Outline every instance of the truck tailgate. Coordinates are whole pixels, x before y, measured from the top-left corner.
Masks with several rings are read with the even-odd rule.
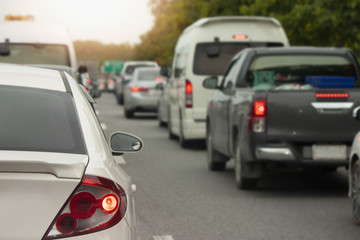
[[[267,91],[267,141],[315,142],[352,142],[354,136],[360,129],[360,123],[352,117],[353,110],[360,105],[360,91],[355,89],[344,89],[338,90],[335,89],[331,90],[315,90],[303,91],[299,90],[281,91]]]

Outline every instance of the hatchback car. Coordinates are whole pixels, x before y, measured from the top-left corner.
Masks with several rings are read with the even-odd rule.
[[[133,196],[131,179],[119,166],[112,155],[126,152],[140,151],[143,142],[138,138],[129,134],[117,132],[111,136],[109,146],[94,112],[79,84],[66,72],[7,64],[0,64],[0,193],[0,211],[2,216],[0,220],[0,239],[55,239],[62,238],[81,239],[138,239],[134,210]]]
[[[133,117],[135,112],[157,112],[157,106],[161,91],[155,88],[156,84],[163,81],[163,77],[160,76],[160,68],[150,67],[142,67],[135,69],[133,77],[130,81],[126,86],[124,90],[124,113],[126,118],[130,118]]]

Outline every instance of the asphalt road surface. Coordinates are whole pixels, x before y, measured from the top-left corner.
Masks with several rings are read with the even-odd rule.
[[[176,140],[169,140],[167,129],[159,127],[155,114],[136,114],[134,119],[125,119],[123,112],[123,107],[117,104],[114,94],[103,93],[101,98],[97,100],[96,109],[103,127],[107,136],[114,131],[125,131],[136,135],[144,140],[144,148],[140,153],[124,155],[125,162],[121,165],[130,176],[137,187],[135,198],[136,212],[138,229],[142,240],[237,240],[241,239],[258,240],[280,240],[285,239],[298,240],[318,240],[327,239],[346,240],[359,239],[360,233],[360,226],[354,225],[349,198],[347,196],[347,170],[341,169],[333,173],[306,172],[299,170],[289,170],[279,169],[266,172],[259,182],[258,189],[251,191],[241,191],[236,188],[233,171],[234,167],[233,163],[229,162],[226,170],[222,172],[212,172],[207,169],[206,162],[206,151],[203,143],[199,142],[189,149],[182,149]]]

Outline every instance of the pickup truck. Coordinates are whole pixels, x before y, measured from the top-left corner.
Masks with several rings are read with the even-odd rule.
[[[247,48],[237,53],[231,61],[227,70],[221,81],[216,77],[206,78],[203,82],[203,87],[215,90],[207,106],[206,135],[207,149],[207,162],[210,170],[219,171],[225,169],[227,161],[231,159],[235,160],[235,174],[236,184],[239,189],[255,189],[265,167],[278,165],[290,167],[314,168],[323,171],[334,171],[339,167],[348,165],[350,148],[354,136],[360,129],[360,124],[352,117],[353,113],[360,104],[360,76],[359,65],[355,55],[350,49],[342,48],[294,47],[280,48]]]

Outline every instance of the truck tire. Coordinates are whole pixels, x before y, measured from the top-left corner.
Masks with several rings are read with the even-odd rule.
[[[236,147],[234,161],[235,159],[235,178],[237,187],[242,190],[251,190],[257,188],[258,178],[247,178],[243,176],[247,166],[245,166],[245,162],[242,156],[240,142],[239,137],[238,137],[235,143],[235,149]]]
[[[206,137],[207,158],[207,162],[208,168],[212,171],[221,171],[225,170],[226,166],[226,161],[227,159],[221,154],[215,150],[213,149],[212,142],[212,137],[210,128],[208,126]]]
[[[353,166],[351,170],[351,195],[352,209],[353,215],[357,224],[360,224],[360,177],[360,160],[358,159]]]

